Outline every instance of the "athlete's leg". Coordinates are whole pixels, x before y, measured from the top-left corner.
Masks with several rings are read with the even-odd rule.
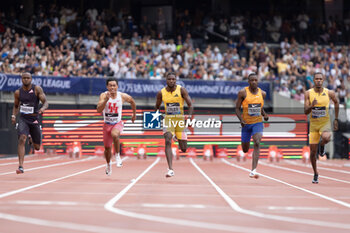
[[[260,154],[260,144],[262,136],[262,133],[255,133],[253,136],[254,148],[252,162],[252,170],[255,170],[257,166]]]
[[[164,132],[165,146],[165,152],[168,165],[168,167],[171,171],[172,169],[173,171],[172,164],[173,155],[171,146],[172,134],[171,132],[166,132],[165,134]]]
[[[23,167],[25,151],[25,144],[27,137],[26,135],[22,134],[20,136],[19,134],[18,145],[18,155],[19,163],[19,167]]]
[[[182,152],[186,152],[187,150],[187,140],[182,140],[178,139],[179,145]]]
[[[38,124],[31,124],[32,125],[29,125],[30,133],[33,143],[35,151],[36,150],[40,150],[41,140],[41,132],[40,125]]]
[[[113,128],[111,134],[112,138],[113,138],[115,153],[118,154],[120,153],[120,133],[119,129],[115,128]]]
[[[252,133],[252,126],[247,124],[243,128],[242,126],[241,133],[241,143],[243,152],[246,153],[248,152],[250,146],[250,142]]]
[[[106,163],[109,164],[110,162],[112,153],[111,152],[111,147],[106,147],[105,145],[104,157],[105,155]]]

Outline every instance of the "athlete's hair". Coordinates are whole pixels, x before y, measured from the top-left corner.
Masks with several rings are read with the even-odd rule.
[[[115,81],[118,86],[118,80],[115,78],[111,77],[107,79],[106,82],[106,87],[110,81]]]
[[[30,75],[28,76],[32,77],[31,73],[27,72],[23,72],[21,75],[22,78],[24,75]]]
[[[323,73],[319,72],[316,72],[314,75],[314,79],[316,75],[320,74],[322,77],[323,79],[324,77]]]
[[[253,72],[254,73],[250,73],[248,76],[248,79],[249,81],[250,77],[255,76],[257,76],[257,74]]]
[[[172,72],[168,72],[166,75],[166,79],[169,75],[174,75],[176,78],[176,73],[171,71]]]

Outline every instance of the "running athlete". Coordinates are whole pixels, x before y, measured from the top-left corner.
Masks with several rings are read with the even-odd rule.
[[[19,174],[24,173],[23,162],[24,164],[25,145],[28,135],[30,135],[34,146],[34,150],[39,150],[41,143],[41,128],[39,122],[39,115],[43,113],[48,107],[48,102],[47,102],[45,94],[40,86],[32,84],[32,77],[30,73],[24,73],[21,75],[22,79],[22,87],[15,91],[14,96],[14,105],[11,118],[12,124],[16,125],[16,117],[20,111],[20,117],[19,117],[17,130],[18,134],[18,152],[19,166],[15,173]],[[42,103],[42,106],[39,110],[39,99]]]
[[[260,144],[262,136],[263,130],[262,115],[267,122],[269,118],[265,112],[263,108],[264,104],[264,100],[266,96],[266,92],[258,88],[258,78],[255,73],[251,73],[248,77],[249,86],[239,91],[235,109],[237,116],[239,119],[242,127],[241,134],[241,141],[243,152],[245,153],[249,151],[251,137],[253,137],[254,147],[252,165],[252,169],[248,177],[259,179],[259,175],[256,171],[260,153]],[[243,114],[241,114],[241,106],[243,109]]]
[[[120,157],[120,134],[122,133],[124,125],[122,119],[122,107],[124,102],[130,103],[132,108],[133,112],[131,119],[133,123],[136,118],[136,105],[134,99],[129,95],[125,93],[118,92],[118,81],[114,78],[108,78],[106,81],[106,86],[108,91],[101,93],[97,107],[97,112],[102,113],[104,118],[103,134],[103,138],[105,150],[104,152],[105,158],[107,163],[105,172],[109,177],[112,173],[112,169],[110,161],[111,161],[112,153],[111,149],[112,143],[114,143],[116,163],[116,167],[122,167],[122,161]]]
[[[314,87],[308,90],[305,94],[304,109],[304,113],[307,115],[311,113],[310,120],[309,136],[310,152],[310,159],[313,169],[314,173],[314,177],[312,183],[318,184],[318,174],[316,161],[317,159],[317,149],[319,146],[319,156],[325,156],[324,146],[330,141],[331,135],[331,128],[329,112],[329,106],[330,98],[333,102],[335,107],[335,118],[333,124],[334,131],[338,131],[338,124],[339,104],[338,100],[335,95],[335,92],[323,87],[324,78],[323,74],[318,72],[314,74]]]
[[[185,131],[186,129],[185,125],[186,121],[184,114],[184,100],[185,100],[189,109],[189,116],[191,116],[193,111],[192,102],[190,97],[186,89],[176,84],[176,78],[175,73],[171,72],[166,75],[166,82],[167,86],[163,88],[158,92],[157,97],[155,108],[158,111],[160,108],[162,102],[164,103],[165,113],[163,128],[163,132],[165,140],[165,152],[167,160],[168,166],[168,171],[166,174],[166,178],[174,176],[174,173],[172,165],[173,153],[172,154],[171,141],[174,137],[174,141],[178,140],[180,148],[182,152],[186,152],[187,148],[187,135]]]

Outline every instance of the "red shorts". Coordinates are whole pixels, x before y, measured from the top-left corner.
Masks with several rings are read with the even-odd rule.
[[[103,138],[104,146],[107,147],[111,147],[112,143],[113,143],[113,139],[111,133],[113,129],[115,129],[119,130],[120,133],[122,133],[123,129],[124,126],[123,121],[118,122],[120,123],[114,124],[115,125],[105,123],[103,127]]]

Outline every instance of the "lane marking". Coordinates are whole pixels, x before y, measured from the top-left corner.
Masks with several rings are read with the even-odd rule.
[[[324,199],[330,201],[348,208],[350,208],[350,204],[346,202],[341,201],[331,197],[311,191],[307,189],[294,185],[286,182],[269,176],[259,173],[261,176],[275,181],[286,185],[294,188],[308,193]],[[246,171],[250,172],[250,170],[232,163],[231,163],[224,159],[221,159],[223,162],[229,165],[240,169]]]
[[[58,158],[63,158],[63,156],[54,156],[56,157],[52,157],[43,159],[33,160],[25,161],[26,165],[28,163],[40,162],[43,161],[47,161],[54,160]],[[18,164],[18,162],[12,162],[10,163],[0,163],[0,166],[4,166],[9,165]]]
[[[280,210],[297,211],[302,210],[319,211],[327,211],[331,210],[331,208],[323,207],[310,207],[294,206],[268,206],[267,209],[272,210]]]
[[[81,204],[76,202],[58,201],[46,201],[28,200],[19,200],[15,202],[17,203],[15,204],[26,205],[51,205],[68,206],[74,206],[79,205]]]
[[[35,218],[21,216],[3,213],[0,213],[0,218],[3,219],[11,221],[25,223],[35,225],[50,227],[60,228],[68,230],[72,230],[89,232],[102,233],[147,233],[151,231],[147,231],[141,230],[143,231],[125,229],[115,228],[110,228],[99,226],[83,224],[73,223],[69,222],[57,221],[46,220]]]
[[[103,165],[99,165],[99,166],[88,169],[78,172],[62,177],[51,180],[37,184],[23,188],[0,194],[0,199],[6,197],[19,193],[36,188],[41,186],[65,179],[71,177],[85,173],[101,168],[106,166],[104,163]],[[125,160],[129,157],[125,157],[121,160]],[[80,161],[82,161],[81,159]]]
[[[285,170],[297,173],[313,176],[314,174],[290,168],[278,166],[279,165],[269,164],[261,161],[261,162],[258,163],[263,165],[283,170]],[[322,178],[335,181],[344,183],[349,184],[350,184],[350,181],[347,181],[335,178],[322,175],[319,175],[320,178]]]
[[[217,185],[213,182],[209,176],[207,176],[205,172],[196,164],[192,158],[190,158],[190,161],[195,168],[202,174],[224,199],[231,207],[234,210],[241,213],[261,218],[294,223],[310,225],[315,226],[322,226],[329,227],[346,229],[350,229],[350,224],[347,224],[331,222],[321,221],[309,219],[305,219],[283,216],[277,215],[267,214],[260,212],[244,209],[242,208],[232,199]],[[250,172],[250,170],[236,165],[228,162],[224,159],[220,160],[230,165],[246,171]],[[259,173],[262,176],[266,177],[266,176]],[[248,180],[248,174],[247,177]]]
[[[207,207],[205,205],[197,204],[170,204],[152,203],[145,203],[141,204],[141,206],[149,208],[192,208],[203,209]]]
[[[14,156],[12,157],[0,157],[0,161],[5,160],[17,160],[18,158],[18,156]],[[32,155],[25,155],[25,158],[30,158],[38,155],[34,154],[30,154]]]
[[[163,217],[154,215],[142,214],[134,212],[124,210],[113,207],[126,193],[129,190],[150,170],[158,163],[160,158],[158,157],[156,161],[153,163],[135,179],[135,181],[131,183],[120,192],[114,197],[105,204],[104,208],[109,211],[117,214],[133,218],[139,219],[156,222],[159,222],[167,224],[172,224],[190,227],[202,228],[207,229],[227,231],[233,232],[252,233],[257,233],[255,232],[264,233],[293,233],[296,231],[286,231],[263,228],[243,227],[220,224],[205,222],[195,221],[183,219]]]
[[[342,170],[329,168],[325,167],[318,166],[316,167],[320,170],[325,170],[335,172],[347,174],[350,174],[350,171],[346,171]],[[298,166],[311,168],[311,165],[301,164],[299,164],[293,161],[285,161],[286,163]]]
[[[91,157],[79,160],[69,161],[70,162],[57,163],[49,165],[37,167],[26,169],[25,168],[25,172],[41,169],[43,169],[53,167],[65,165],[70,164],[72,164],[85,161],[95,159],[93,158],[97,158],[94,156],[92,157]],[[17,174],[15,173],[17,172],[14,171],[10,172],[0,173],[0,176],[11,174]]]

